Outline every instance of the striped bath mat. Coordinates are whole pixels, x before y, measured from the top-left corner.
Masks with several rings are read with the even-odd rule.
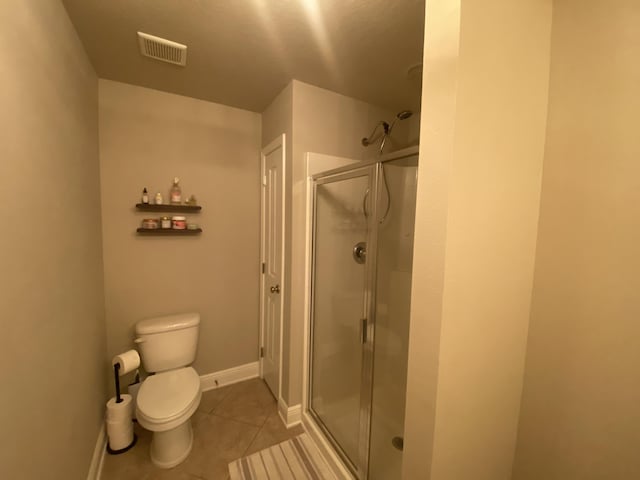
[[[292,439],[235,461],[229,464],[230,480],[336,480],[334,476],[318,450],[307,434],[304,433]]]

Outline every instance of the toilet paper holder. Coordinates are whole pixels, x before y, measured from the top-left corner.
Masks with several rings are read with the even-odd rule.
[[[135,350],[130,350],[115,356],[112,361],[114,370],[114,374],[116,397],[116,403],[121,403],[122,401],[120,390],[120,382],[119,377],[139,367],[140,363],[140,358],[138,352]]]
[[[107,444],[107,453],[114,455],[124,453],[133,447],[137,442],[137,436],[133,431],[131,425],[132,420],[130,414],[125,418],[121,418],[115,424],[107,422],[107,433],[109,438]],[[139,355],[134,349],[115,356],[112,362],[113,366],[116,396],[115,401],[116,404],[122,404],[124,400],[122,397],[120,389],[120,376],[129,372],[138,367],[140,363]]]
[[[120,385],[119,376],[120,364],[118,363],[113,364],[114,370],[115,383],[116,399],[116,403],[121,403],[122,401],[120,390]]]

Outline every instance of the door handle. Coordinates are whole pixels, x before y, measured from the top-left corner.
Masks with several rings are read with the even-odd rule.
[[[280,288],[278,284],[277,284],[274,286],[270,287],[271,294],[272,293],[280,293]]]

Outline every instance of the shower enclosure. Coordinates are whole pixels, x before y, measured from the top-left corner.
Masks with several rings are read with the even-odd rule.
[[[417,146],[368,162],[364,162],[318,174],[313,177],[312,277],[309,350],[308,413],[325,438],[357,479],[381,480],[401,478],[408,341],[408,333],[418,154]]]

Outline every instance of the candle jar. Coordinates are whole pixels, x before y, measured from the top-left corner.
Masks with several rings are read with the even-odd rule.
[[[186,217],[182,216],[173,216],[172,219],[172,228],[178,230],[185,230],[187,225],[186,221]]]

